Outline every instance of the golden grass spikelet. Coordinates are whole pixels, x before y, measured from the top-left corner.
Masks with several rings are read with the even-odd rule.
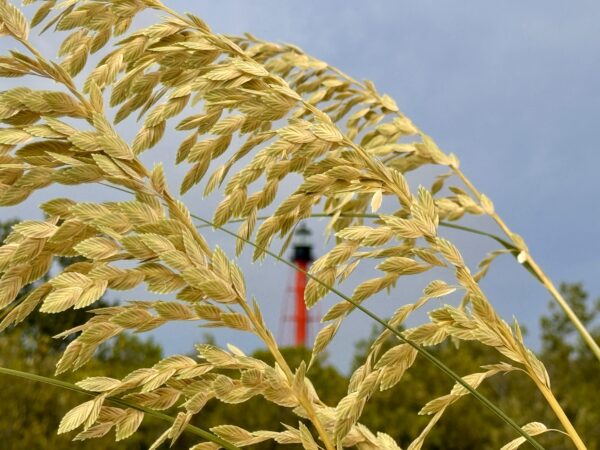
[[[74,408],[65,415],[59,426],[58,432],[59,434],[71,431],[83,424],[93,424],[97,418],[100,412],[100,409],[104,400],[104,396],[100,396],[95,399],[84,403]]]
[[[7,32],[19,39],[26,40],[29,32],[29,25],[25,17],[18,8],[7,1],[0,2],[0,23],[1,27],[0,30]]]
[[[530,422],[522,427],[526,432],[532,436],[535,436],[544,433],[548,431],[554,431],[548,429],[545,425],[539,422]],[[510,442],[502,447],[501,450],[512,450],[516,449],[526,442],[525,438],[520,437]]]

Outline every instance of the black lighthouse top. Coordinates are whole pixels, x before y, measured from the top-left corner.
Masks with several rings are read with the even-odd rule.
[[[312,246],[310,243],[310,238],[311,232],[303,222],[295,231],[295,238],[293,244],[293,254],[292,261],[312,262],[314,260],[312,254]]]

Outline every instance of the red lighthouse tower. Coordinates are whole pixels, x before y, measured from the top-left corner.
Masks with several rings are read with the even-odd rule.
[[[312,249],[310,242],[311,231],[302,223],[295,232],[295,239],[293,243],[293,251],[291,260],[299,270],[295,270],[293,290],[294,306],[293,315],[287,319],[294,323],[294,344],[297,346],[306,346],[308,330],[309,315],[304,302],[304,295],[307,279],[306,272],[310,264],[313,260]]]

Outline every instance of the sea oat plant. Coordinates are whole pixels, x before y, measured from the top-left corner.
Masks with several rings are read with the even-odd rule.
[[[135,433],[146,414],[171,422],[152,447],[176,441],[185,430],[200,438],[194,449],[239,448],[268,440],[314,448],[400,449],[385,430],[370,430],[360,423],[361,412],[374,391],[394,388],[418,356],[429,360],[457,383],[447,395],[430,400],[419,413],[431,416],[430,422],[407,448],[418,450],[446,409],[466,395],[472,395],[498,415],[498,425],[514,427],[515,439],[503,448],[512,449],[526,442],[543,449],[533,436],[553,430],[536,421],[520,426],[475,389],[488,378],[510,372],[527,377],[556,415],[570,444],[581,450],[586,447],[553,394],[543,363],[525,346],[517,322],[511,327],[499,317],[478,284],[495,258],[508,252],[550,291],[600,360],[600,349],[529,252],[523,239],[513,233],[496,213],[490,199],[478,191],[460,169],[457,156],[445,153],[404,115],[389,96],[379,94],[371,82],[361,83],[294,47],[261,41],[253,36],[238,37],[215,34],[198,16],[177,13],[156,0],[24,1],[40,5],[31,21],[10,2],[0,0],[0,31],[22,48],[0,57],[0,74],[4,77],[36,76],[55,81],[54,91],[19,87],[0,92],[0,205],[18,205],[36,191],[55,184],[70,186],[101,183],[129,194],[127,201],[77,202],[65,196],[41,204],[46,220],[27,220],[16,225],[0,249],[0,329],[15,326],[37,308],[54,321],[68,308],[85,308],[94,314],[87,322],[58,336],[76,335],[57,364],[56,375],[83,367],[102,343],[125,331],[146,332],[172,321],[189,321],[211,327],[226,327],[257,335],[275,358],[273,366],[244,354],[232,344],[227,349],[197,344],[197,358],[173,355],[118,380],[107,376],[83,379],[76,385],[1,368],[1,373],[34,379],[87,393],[93,398],[71,409],[60,423],[59,434],[79,429],[75,441],[99,437],[115,430],[117,442]],[[208,245],[202,233],[205,224],[237,238],[237,255],[250,248],[255,259],[273,257],[286,264],[271,247],[275,236],[287,243],[297,224],[314,216],[329,218],[328,230],[335,235],[335,246],[311,266],[305,299],[309,309],[331,292],[340,299],[325,315],[313,348],[313,358],[326,348],[347,316],[357,309],[385,327],[363,363],[352,375],[346,396],[337,404],[325,405],[310,382],[310,363],[291,368],[262,317],[260,302],[249,295],[235,256]],[[241,404],[255,395],[295,412],[299,421],[267,430],[247,430],[225,423],[206,431],[189,424],[209,400]],[[498,361],[470,374],[457,375],[426,349],[447,340],[471,340],[498,350]],[[199,194],[191,204],[184,204],[168,185],[162,164],[146,167],[139,155],[158,145],[187,170],[179,185],[179,195],[202,187],[205,195],[221,189],[224,197],[209,220]],[[475,274],[468,268],[456,246],[442,235],[442,226],[490,236],[503,246],[485,258]],[[141,284],[151,293],[172,294],[173,300],[134,301],[96,310],[93,304],[108,290],[131,290]],[[400,278],[435,271],[453,277],[453,283],[431,278],[415,303],[400,303],[394,289]],[[59,62],[41,54],[28,39],[30,25],[67,33],[58,51]],[[430,310],[428,322],[401,332],[401,324],[417,309],[457,291],[463,300]],[[386,289],[398,304],[389,319],[378,318],[365,305],[366,299]],[[429,188],[411,189],[404,174],[429,165],[444,171]],[[465,214],[489,215],[506,236],[500,237],[457,224]],[[338,287],[362,264],[375,263],[380,276],[363,281],[348,296]],[[55,257],[79,257],[59,274],[36,284],[28,295],[16,302],[18,291],[48,275]],[[125,141],[116,124],[137,112],[141,124],[132,142]],[[135,17],[147,9],[163,14],[156,24],[130,32]],[[172,142],[161,141],[170,122],[182,137],[175,154]],[[292,194],[280,199],[279,188],[284,181],[295,185]],[[393,335],[398,344],[383,353],[380,348]],[[241,224],[236,234],[222,227],[231,221]],[[89,69],[88,57],[102,55],[95,66]],[[178,409],[174,418],[159,411]],[[454,178],[462,187],[444,185]],[[390,211],[379,213],[384,200]]]

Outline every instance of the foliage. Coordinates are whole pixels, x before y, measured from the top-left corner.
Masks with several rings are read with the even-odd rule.
[[[600,348],[575,312],[534,260],[522,238],[510,230],[495,212],[491,200],[476,189],[460,169],[457,156],[445,153],[402,113],[391,98],[292,47],[264,42],[251,36],[231,37],[215,34],[198,16],[177,14],[157,0],[26,1],[39,6],[31,21],[7,0],[0,3],[0,31],[24,47],[29,54],[14,51],[0,59],[0,75],[14,77],[35,75],[56,82],[51,90],[18,87],[0,93],[0,205],[16,205],[53,183],[68,186],[98,183],[127,192],[129,201],[80,201],[59,197],[40,205],[47,218],[16,223],[0,250],[0,307],[5,309],[0,330],[22,323],[35,309],[57,324],[67,310],[88,310],[94,314],[84,323],[58,334],[71,339],[56,366],[56,375],[82,369],[104,344],[128,331],[143,332],[177,319],[252,333],[262,340],[272,358],[269,362],[243,354],[236,346],[196,345],[197,358],[175,354],[149,365],[142,363],[126,376],[87,377],[76,384],[95,397],[70,410],[59,424],[59,434],[78,430],[77,441],[100,437],[115,429],[117,441],[135,434],[144,417],[177,408],[177,414],[150,449],[169,441],[174,445],[186,429],[207,441],[194,443],[193,449],[236,448],[272,440],[279,444],[300,444],[306,449],[356,447],[360,450],[400,448],[388,432],[371,430],[360,421],[364,409],[376,392],[395,388],[419,356],[453,380],[446,393],[427,383],[427,401],[421,410],[430,420],[406,448],[418,450],[443,415],[468,394],[510,427],[513,439],[505,448],[517,448],[523,441],[542,448],[531,436],[553,431],[533,416],[522,427],[477,389],[500,375],[523,378],[546,403],[571,442],[580,450],[586,446],[553,392],[545,365],[525,345],[517,322],[510,327],[496,312],[478,283],[496,257],[510,253],[545,286],[598,359]],[[312,265],[304,301],[311,308],[330,291],[342,299],[326,313],[308,364],[286,359],[263,319],[259,304],[247,291],[241,267],[220,248],[211,249],[198,228],[200,222],[219,229],[230,220],[242,221],[237,236],[237,254],[250,244],[255,259],[278,256],[269,250],[277,236],[288,243],[296,225],[314,214],[330,216],[329,231],[336,234],[335,246]],[[357,308],[384,327],[352,375],[346,393],[340,400],[314,388],[311,369],[349,314]],[[148,169],[141,153],[160,144],[175,116],[182,116],[174,128],[186,133],[175,155],[164,154],[188,169],[179,186],[180,193],[195,192],[202,182],[205,196],[220,189],[224,195],[211,222],[190,212],[196,201],[185,204],[170,191],[163,163]],[[249,431],[235,424],[220,423],[208,432],[190,424],[212,398],[234,406],[259,397],[289,411],[287,423]],[[441,229],[448,226],[494,237],[503,247],[483,260],[480,272],[472,273],[454,244],[442,236]],[[400,279],[410,276],[427,279],[420,299],[398,306],[387,322],[363,306],[376,293],[393,290]],[[427,348],[466,341],[495,352],[490,363],[459,375]],[[68,33],[58,50],[58,64],[44,57],[28,40],[30,25]],[[130,290],[144,284],[149,293],[171,295],[175,299],[147,300],[98,308],[97,302],[107,290]],[[487,215],[501,228],[504,238],[453,224],[467,214]],[[438,174],[430,187],[412,190],[404,174],[433,164]],[[429,322],[401,332],[400,328],[409,315],[443,297],[449,304],[429,311]],[[360,282],[348,296],[333,286],[347,284],[358,265],[374,267],[379,276]],[[160,23],[129,32],[135,16],[148,8],[165,14]],[[130,145],[118,124],[136,111],[143,123]],[[55,257],[71,258],[58,276],[48,276]],[[103,54],[83,79],[84,70],[95,53]],[[40,280],[24,298],[16,299],[22,288]],[[283,182],[293,185],[292,195],[284,195]],[[463,186],[445,186],[449,180],[458,180]]]

